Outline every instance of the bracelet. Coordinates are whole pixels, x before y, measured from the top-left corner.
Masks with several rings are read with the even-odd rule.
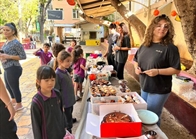
[[[13,102],[11,101],[4,107],[6,108]]]
[[[158,73],[157,75],[159,75],[159,69],[157,69]]]

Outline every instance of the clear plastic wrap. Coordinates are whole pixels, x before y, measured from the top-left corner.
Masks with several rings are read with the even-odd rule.
[[[186,81],[178,79],[174,76],[173,75],[172,84],[172,91],[179,95],[183,95],[182,94],[187,92],[193,89],[194,82],[192,81]]]
[[[189,91],[183,94],[183,95],[189,102],[194,103],[196,102],[196,90],[193,90]]]

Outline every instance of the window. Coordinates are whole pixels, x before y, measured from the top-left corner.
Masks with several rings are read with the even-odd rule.
[[[78,9],[72,9],[72,13],[73,19],[78,19],[79,17]]]
[[[55,8],[55,10],[58,10],[63,11],[63,8]]]
[[[96,39],[97,37],[97,36],[96,32],[88,32],[90,33],[90,37],[88,38],[92,39]]]

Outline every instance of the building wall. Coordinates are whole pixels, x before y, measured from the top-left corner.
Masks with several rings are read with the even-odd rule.
[[[67,2],[67,0],[52,0],[52,7],[54,11],[57,8],[62,8],[63,10],[63,20],[54,20],[54,34],[56,35],[58,34],[62,40],[64,38],[66,31],[67,30],[71,30],[71,28],[75,25],[73,24],[81,20],[78,19],[74,19],[72,15],[73,15],[72,13],[72,9],[76,8],[74,7],[76,6],[70,6]],[[58,33],[60,32],[61,34]],[[69,29],[66,29],[67,28]],[[62,31],[59,31],[60,30]]]
[[[152,5],[150,10],[149,11],[150,14],[148,14],[148,9],[142,9],[136,12],[135,15],[147,26],[149,25],[151,20],[155,17],[153,14],[153,13],[156,8],[160,11],[159,15],[164,14],[166,14],[171,20],[174,26],[175,32],[174,40],[174,44],[178,47],[180,53],[180,57],[188,60],[192,60],[192,58],[188,50],[187,46],[185,42],[184,36],[181,25],[181,22],[179,22],[175,21],[175,17],[173,17],[171,16],[171,12],[172,10],[176,10],[177,11],[175,6],[173,2],[166,2],[163,0],[160,1]],[[134,40],[135,46],[139,46],[143,43],[142,42],[139,38],[137,32],[133,29],[132,28],[132,32]],[[134,4],[135,3],[131,4],[134,5]]]
[[[74,7],[76,6],[70,6],[67,2],[67,0],[60,0],[62,1],[57,0],[53,0],[52,3],[53,10],[55,10],[55,8],[62,8],[63,10],[63,18],[64,16],[63,20],[55,20],[53,21],[57,24],[72,24],[79,21],[79,19],[73,19],[72,16],[72,9],[76,8]]]
[[[103,26],[99,26],[98,24],[86,23],[87,24],[82,24],[81,27],[82,35],[81,33],[82,37],[81,35],[82,40],[89,40],[90,38],[90,32],[89,34],[90,30],[92,32],[96,32],[96,39],[99,39],[103,37],[104,33],[104,31]]]

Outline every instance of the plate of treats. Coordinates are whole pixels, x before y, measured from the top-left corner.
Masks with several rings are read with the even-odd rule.
[[[91,82],[92,87],[93,86],[104,85],[111,85],[111,83],[107,80],[101,79],[97,79],[92,81]]]
[[[119,80],[119,88],[120,92],[125,93],[131,92],[131,91],[127,86],[127,81],[125,80]]]
[[[112,96],[116,96],[116,90],[113,86],[109,86],[103,85],[104,86],[99,85],[101,86],[91,86],[90,90],[91,88],[91,94],[93,97],[97,97]]]
[[[156,124],[157,123],[159,119],[157,115],[153,112],[148,110],[140,109],[141,110],[137,110],[138,115],[141,120],[143,124]]]

